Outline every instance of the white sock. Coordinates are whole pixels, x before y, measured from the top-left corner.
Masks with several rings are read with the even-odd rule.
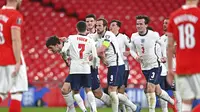
[[[183,103],[182,106],[182,112],[191,112],[192,110],[192,105],[187,104]]]
[[[80,94],[74,94],[74,98],[80,108],[83,112],[87,111],[82,98],[81,98]]]
[[[155,92],[153,93],[146,93],[148,103],[149,107],[149,112],[155,112],[156,102],[156,97]]]
[[[71,92],[65,95],[63,95],[65,101],[68,107],[68,111],[71,112],[76,112],[74,105],[74,101],[72,93],[72,90]]]
[[[109,100],[111,100],[109,95],[104,93],[103,91],[102,97],[100,99],[108,106],[112,105],[111,104],[111,101]]]
[[[8,96],[7,94],[5,95],[0,94],[0,96],[2,100],[2,101],[6,99]]]
[[[126,112],[126,108],[124,104],[120,103],[120,100],[119,103],[118,112]]]
[[[174,100],[168,95],[166,91],[162,90],[161,95],[160,93],[159,97],[167,101],[173,105],[174,105]]]
[[[182,107],[182,100],[179,92],[177,91],[173,91],[174,97],[175,97],[177,102],[176,101],[177,111],[179,112],[183,112],[181,111]]]
[[[118,112],[119,98],[118,100],[117,92],[110,92],[111,101],[112,107],[112,112]]]
[[[164,100],[161,98],[159,98],[160,104],[162,111],[163,112],[168,112],[168,102]]]
[[[123,95],[125,94],[118,93],[118,95],[120,102],[121,102],[126,105],[130,107],[131,107],[132,110],[135,111],[137,107],[137,106],[130,101],[127,97],[128,96]]]
[[[22,99],[22,94],[11,94],[11,98],[12,100],[16,100],[21,101]]]
[[[92,91],[89,91],[87,94],[88,102],[89,102],[92,109],[92,112],[96,112],[97,111],[96,107],[96,103],[94,93],[93,95]]]

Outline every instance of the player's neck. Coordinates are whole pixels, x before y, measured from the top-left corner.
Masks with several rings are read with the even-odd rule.
[[[189,7],[197,7],[198,2],[194,1],[187,1],[185,5]]]
[[[115,32],[113,32],[116,36],[120,33],[117,31]]]
[[[99,33],[100,37],[104,37],[104,36],[106,32],[106,30],[104,31],[100,34]]]
[[[86,29],[90,32],[88,33],[95,33],[96,32],[95,28],[90,28],[92,29]]]
[[[145,36],[148,32],[148,30],[146,30],[142,32],[139,32],[140,37],[141,36]]]
[[[17,3],[13,2],[8,2],[6,5],[6,7],[13,7],[11,8],[16,9]]]
[[[79,32],[78,35],[81,35],[86,36],[88,34],[85,32]]]

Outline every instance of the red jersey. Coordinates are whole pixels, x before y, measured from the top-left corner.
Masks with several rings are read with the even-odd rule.
[[[18,11],[11,7],[5,7],[5,6],[1,9],[0,10],[0,66],[3,66],[16,64],[14,53],[12,48],[12,44],[11,29],[12,28],[14,27],[21,28],[23,20],[23,18],[19,11]]]
[[[176,71],[178,75],[190,75],[198,73],[200,73],[200,9],[196,7],[192,7],[184,6],[183,7],[172,13],[170,17],[168,29],[168,32],[173,34],[173,37],[176,42],[177,42],[176,53]]]

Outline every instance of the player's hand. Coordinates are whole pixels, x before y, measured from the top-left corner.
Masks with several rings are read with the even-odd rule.
[[[130,53],[129,51],[125,51],[124,53],[123,51],[123,55],[127,57],[128,55],[129,57]]]
[[[92,61],[93,60],[93,56],[91,54],[89,57],[89,61]]]
[[[175,74],[173,70],[168,70],[167,81],[171,86],[173,83]]]
[[[161,60],[162,63],[166,63],[167,59],[166,57],[162,57]]]
[[[141,63],[142,61],[142,57],[140,56],[138,56],[134,59],[138,62]]]
[[[20,63],[16,63],[15,68],[15,69],[12,74],[13,77],[17,76],[17,74],[18,74],[20,69],[21,63],[19,62]]]

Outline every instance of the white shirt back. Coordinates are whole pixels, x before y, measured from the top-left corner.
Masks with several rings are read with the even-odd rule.
[[[135,51],[139,57],[140,56],[142,59],[141,65],[142,69],[143,70],[149,70],[156,67],[159,67],[159,58],[157,54],[156,48],[156,44],[157,42],[161,43],[160,41],[160,37],[158,33],[150,30],[148,30],[146,35],[144,35],[142,36],[137,33],[133,33],[131,37],[131,43],[133,48],[134,46]]]
[[[96,52],[96,49],[92,49],[95,47],[94,42],[93,40],[86,36],[80,35],[70,35],[67,40],[67,42],[65,42],[63,47],[61,51],[61,53],[66,53],[66,55],[69,49],[69,54],[71,59],[70,72],[70,74],[89,74],[91,73],[89,61],[89,54],[90,56],[92,52]]]

